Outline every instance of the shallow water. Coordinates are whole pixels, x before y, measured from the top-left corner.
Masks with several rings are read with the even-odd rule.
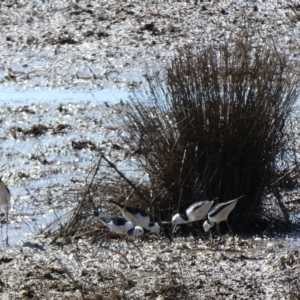
[[[0,163],[0,173],[12,192],[12,202],[8,227],[10,247],[19,247],[34,234],[47,227],[54,221],[63,222],[60,217],[69,213],[77,202],[65,192],[72,190],[76,192],[82,188],[80,183],[97,161],[95,154],[89,149],[75,150],[72,146],[73,141],[90,141],[99,147],[103,145],[104,150],[110,135],[105,126],[114,126],[108,122],[108,116],[113,112],[107,106],[113,106],[126,99],[128,92],[120,90],[92,90],[86,91],[54,89],[50,90],[42,89],[30,89],[24,90],[2,87],[0,95],[0,112],[2,123],[0,134],[1,144],[0,149],[4,158]],[[25,131],[39,124],[44,125],[50,129],[39,135],[25,134]],[[68,126],[63,132],[53,133],[61,124]],[[2,230],[2,239],[4,240],[6,233],[6,225],[4,224]]]
[[[74,103],[83,103],[88,101],[93,102],[97,104],[102,104],[106,102],[113,105],[119,103],[121,99],[125,100],[128,96],[128,91],[114,89],[90,90],[62,89],[57,88],[49,89],[38,88],[36,89],[26,89],[7,87],[0,87],[0,106],[7,105],[16,106],[21,105],[19,106],[28,105],[42,103],[48,103],[55,104],[60,103],[65,104],[69,102]]]

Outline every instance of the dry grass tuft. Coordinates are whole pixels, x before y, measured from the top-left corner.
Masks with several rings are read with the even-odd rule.
[[[139,205],[149,213],[154,221],[159,222],[168,237],[169,223],[174,212],[183,210],[196,201],[217,198],[222,202],[244,195],[230,215],[230,222],[235,233],[256,233],[275,229],[290,230],[292,227],[288,210],[283,201],[284,185],[288,183],[288,188],[296,187],[299,180],[297,148],[298,127],[294,125],[292,115],[295,111],[295,103],[298,98],[299,82],[298,69],[273,48],[263,47],[253,48],[248,38],[242,38],[233,43],[229,43],[216,47],[210,46],[201,50],[192,48],[182,49],[163,72],[145,76],[147,85],[143,90],[134,90],[130,102],[120,108],[119,114],[122,131],[122,147],[113,145],[111,151],[118,152],[113,161],[98,148],[99,160],[93,171],[87,176],[85,190],[77,195],[79,203],[69,221],[52,235],[54,243],[68,243],[81,238],[87,238],[93,242],[102,241],[107,229],[100,225],[96,218],[99,207],[110,214],[120,213],[110,206],[107,200],[112,198],[122,203]],[[135,158],[136,169],[142,170],[148,176],[141,180],[129,178],[117,167],[121,159]]]
[[[156,209],[156,213],[163,219],[167,219],[176,211],[184,208],[196,201],[218,197],[221,202],[245,195],[239,202],[232,216],[234,230],[244,231],[265,230],[270,222],[268,211],[263,210],[265,195],[271,193],[275,195],[285,225],[289,228],[289,217],[281,198],[278,180],[299,164],[296,160],[284,174],[277,164],[278,157],[284,156],[288,151],[291,140],[287,138],[286,125],[289,121],[298,96],[299,78],[296,68],[289,63],[286,58],[273,48],[263,47],[253,48],[248,38],[241,38],[235,42],[216,47],[212,45],[202,50],[194,49],[182,49],[163,73],[146,76],[147,87],[143,91],[135,90],[131,99],[131,103],[125,106],[126,112],[122,122],[128,135],[124,142],[139,150],[138,161],[150,178],[148,197],[152,199],[152,204]]]

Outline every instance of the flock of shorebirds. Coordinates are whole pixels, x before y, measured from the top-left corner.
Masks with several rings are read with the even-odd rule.
[[[117,206],[124,217],[113,215],[101,215],[99,218],[102,223],[109,228],[111,232],[134,237],[140,236],[144,234],[144,229],[154,233],[159,234],[160,230],[160,226],[156,223],[150,221],[150,216],[143,210],[137,207],[124,205],[111,200],[109,201]],[[173,227],[180,224],[186,224],[197,221],[203,220],[207,218],[203,225],[205,232],[209,231],[216,223],[219,234],[220,236],[219,223],[222,221],[226,221],[231,232],[233,232],[227,220],[229,213],[233,210],[241,196],[235,199],[226,202],[220,203],[212,207],[214,200],[209,201],[209,200],[197,202],[187,208],[184,213],[178,213],[173,216],[171,222]]]
[[[137,207],[129,206],[118,203],[112,200],[109,201],[117,206],[124,217],[113,215],[104,215],[98,216],[101,222],[111,230],[109,231],[128,236],[137,237],[144,234],[144,229],[157,234],[160,234],[160,226],[156,223],[150,221],[150,216],[143,210]],[[186,224],[197,221],[208,219],[202,224],[205,232],[209,231],[217,223],[217,228],[220,236],[219,223],[222,221],[226,221],[231,232],[233,232],[227,220],[229,213],[233,210],[241,196],[235,199],[226,202],[220,203],[212,207],[214,200],[209,201],[209,200],[197,202],[188,207],[185,212],[175,214],[172,218],[171,222],[173,226],[181,224]],[[6,220],[8,223],[8,213],[11,195],[10,191],[0,176],[0,207],[5,212]]]

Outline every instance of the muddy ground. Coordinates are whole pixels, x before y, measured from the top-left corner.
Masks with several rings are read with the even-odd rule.
[[[107,87],[130,87],[139,85],[147,67],[154,71],[160,69],[175,54],[178,48],[191,46],[201,47],[213,43],[217,45],[229,38],[234,38],[240,34],[249,33],[254,44],[261,43],[267,47],[274,47],[290,56],[291,59],[298,59],[300,11],[298,1],[171,1],[137,1],[133,0],[127,1],[30,1],[7,0],[1,1],[0,14],[1,34],[0,47],[1,51],[0,62],[0,83],[11,86],[52,88],[56,87],[89,89]]]
[[[299,243],[288,241],[245,240],[239,239],[234,249],[231,243],[231,238],[225,237],[225,243],[217,250],[206,242],[178,238],[171,244],[165,240],[155,240],[138,242],[134,245],[125,242],[113,240],[95,245],[82,241],[71,247],[60,248],[47,246],[37,249],[24,248],[18,251],[1,251],[1,289],[2,299],[299,299],[300,291],[299,277],[300,273],[300,262]]]

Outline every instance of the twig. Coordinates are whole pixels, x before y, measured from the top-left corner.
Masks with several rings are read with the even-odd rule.
[[[288,5],[293,11],[297,17],[298,19],[299,20],[300,20],[300,16],[298,14],[292,6],[293,5]]]
[[[101,157],[102,158],[109,164],[109,166],[115,170],[121,178],[123,178],[135,191],[137,195],[141,198],[149,205],[151,204],[149,200],[137,189],[137,185],[136,185],[131,181],[120,171],[118,169],[115,164],[114,164],[110,161],[102,154]]]
[[[80,212],[81,212],[83,206],[87,196],[89,194],[93,181],[95,177],[98,172],[100,166],[101,160],[102,157],[100,157],[97,164],[92,178],[90,182],[85,189],[84,194],[83,192],[82,198],[79,205],[75,208],[73,213],[71,217],[64,228],[64,232],[63,236],[66,236],[66,234],[68,231],[76,222]],[[97,211],[96,207],[92,200],[90,199],[91,202],[95,211],[95,216],[97,212]]]

